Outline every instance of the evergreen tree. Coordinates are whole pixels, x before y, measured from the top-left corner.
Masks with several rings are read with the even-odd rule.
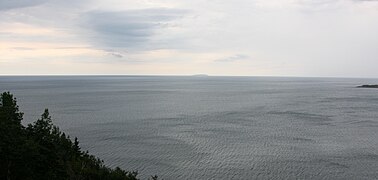
[[[0,166],[0,179],[5,179],[9,180],[13,177],[27,178],[21,175],[31,171],[29,167],[24,164],[23,162],[28,156],[31,152],[28,152],[28,149],[33,148],[32,143],[28,142],[25,135],[23,126],[21,125],[21,121],[23,117],[23,113],[19,112],[19,108],[13,95],[8,92],[3,92],[0,97],[0,157],[1,161]]]
[[[137,180],[138,173],[125,171],[119,168],[112,169],[105,166],[103,161],[87,152],[82,152],[77,137],[73,143],[67,135],[60,131],[58,127],[53,125],[48,109],[45,110],[40,119],[33,123],[28,125],[26,129],[21,123],[24,115],[20,112],[15,98],[8,92],[0,94],[0,179],[15,180]],[[153,176],[154,180],[158,176]]]

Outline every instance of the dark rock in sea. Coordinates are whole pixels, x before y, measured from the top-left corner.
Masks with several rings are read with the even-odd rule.
[[[360,85],[362,86],[357,86],[357,88],[378,88],[378,85]]]

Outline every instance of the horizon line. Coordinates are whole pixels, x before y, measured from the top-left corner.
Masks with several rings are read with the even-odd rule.
[[[278,75],[271,75],[273,76],[265,75],[220,75],[200,74],[0,74],[0,77],[5,77],[18,76],[18,77],[25,76],[23,77],[28,76],[32,77],[43,76],[47,77],[50,76],[62,76],[60,77],[69,76],[120,76],[150,76],[148,77],[154,76],[159,77],[157,76],[161,76],[170,77],[168,76],[175,77],[194,77],[198,75],[205,75],[201,78],[212,77],[261,77],[282,78],[328,78],[349,79],[378,79],[378,77],[356,77],[336,76],[298,76]]]

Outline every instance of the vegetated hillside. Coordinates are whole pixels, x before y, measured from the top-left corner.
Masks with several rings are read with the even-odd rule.
[[[129,172],[118,168],[112,169],[105,166],[103,161],[96,157],[80,150],[78,139],[76,137],[73,142],[65,133],[60,131],[58,127],[53,125],[47,108],[39,119],[25,128],[21,123],[23,119],[23,113],[19,111],[19,107],[13,95],[8,92],[5,92],[0,95],[0,179],[15,180],[81,180],[137,180],[137,172]],[[153,176],[152,179],[157,179],[157,176]]]

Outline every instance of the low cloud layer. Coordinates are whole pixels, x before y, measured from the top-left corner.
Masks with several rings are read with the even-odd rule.
[[[204,1],[200,0],[184,1],[163,0],[149,1],[115,0],[104,1],[96,0],[68,1],[46,0],[1,0],[0,5],[0,64],[3,74],[40,74],[55,72],[61,74],[193,74],[202,73],[220,75],[269,75],[302,76],[373,77],[378,77],[378,73],[374,67],[378,67],[378,35],[378,0],[238,0],[232,1],[220,0]]]
[[[235,54],[237,55],[230,56],[223,58],[214,60],[216,61],[214,62],[234,62],[236,61],[248,59],[249,57],[248,55],[240,54]]]
[[[110,11],[105,12],[103,11],[94,11],[84,14],[84,27],[89,29],[88,37],[93,44],[107,48],[126,48],[130,49],[141,48],[145,48],[149,47],[148,43],[152,36],[156,35],[157,31],[162,31],[165,27],[161,24],[167,23],[178,18],[183,15],[185,11],[174,9],[149,9],[133,10],[112,12]]]
[[[12,9],[23,8],[27,7],[36,6],[44,3],[48,1],[49,0],[1,0],[0,3],[0,11],[3,10],[8,10]]]

